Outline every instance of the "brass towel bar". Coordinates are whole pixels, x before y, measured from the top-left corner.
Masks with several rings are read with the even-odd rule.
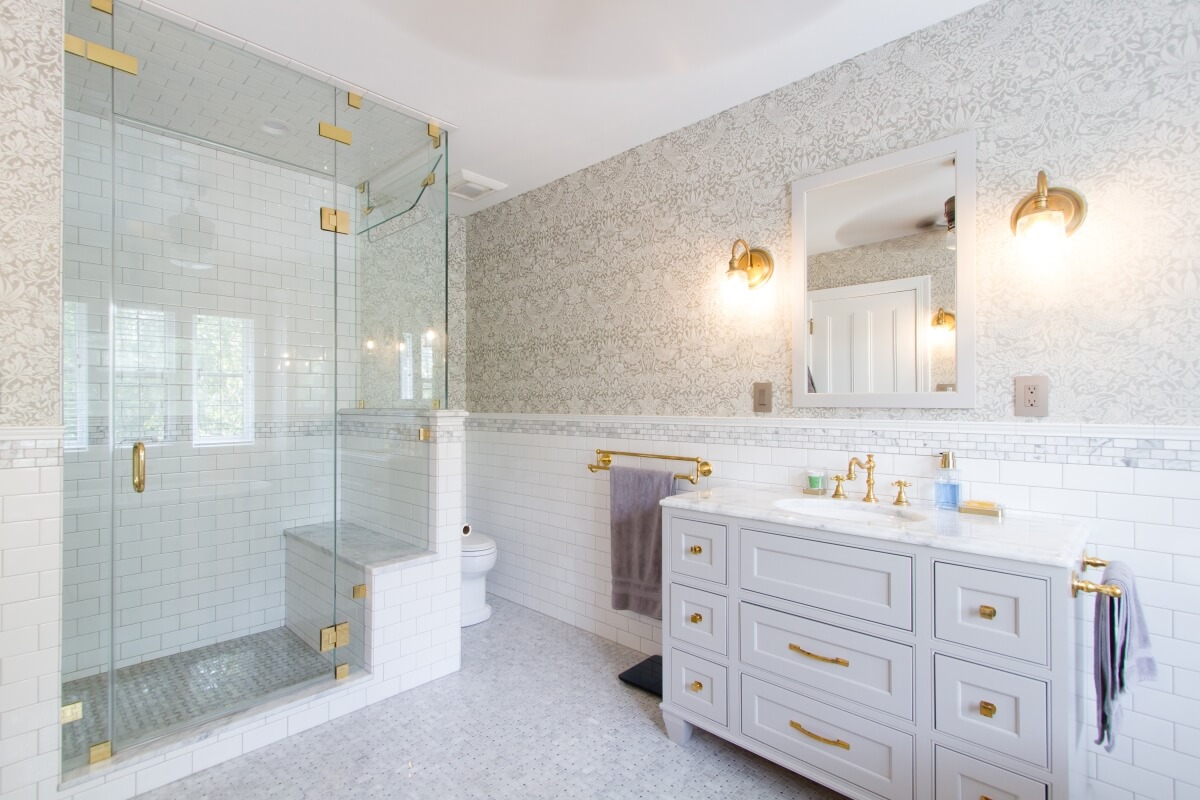
[[[1079,592],[1104,594],[1113,598],[1120,598],[1122,593],[1121,587],[1113,584],[1099,584],[1079,578],[1075,572],[1072,572],[1072,596],[1078,596]],[[1108,562],[1100,558],[1090,557],[1085,554],[1082,559],[1080,571],[1085,571],[1089,568],[1103,568],[1108,566]]]
[[[588,470],[594,473],[602,470],[606,471],[610,469],[613,456],[622,456],[642,458],[683,461],[693,463],[696,469],[690,474],[676,474],[675,479],[686,480],[694,485],[699,482],[700,477],[709,477],[713,471],[711,464],[707,461],[696,457],[688,457],[631,452],[600,450],[596,449],[597,463],[587,465]]]

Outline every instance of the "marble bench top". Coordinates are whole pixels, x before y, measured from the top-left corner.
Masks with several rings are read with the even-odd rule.
[[[313,524],[284,529],[284,535],[309,544],[349,564],[373,571],[389,566],[435,555],[431,550],[423,549],[351,522],[342,521],[337,523],[336,553],[334,545],[335,523],[331,522]]]

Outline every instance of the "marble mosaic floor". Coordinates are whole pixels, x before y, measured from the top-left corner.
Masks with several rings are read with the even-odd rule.
[[[209,800],[249,796],[261,800],[325,800],[329,798],[443,800],[467,799],[506,800],[646,798],[692,800],[727,798],[834,800],[841,797],[742,750],[698,731],[686,748],[666,739],[656,698],[618,682],[617,674],[643,658],[639,653],[517,605],[491,597],[494,613],[490,621],[464,630],[462,671],[143,795],[150,800]]]
[[[328,677],[330,667],[327,659],[286,628],[282,627],[195,649],[118,670],[115,695],[115,743],[127,746],[167,733],[172,729],[258,702],[276,692]],[[107,675],[98,675],[69,682],[63,686],[63,705],[83,700],[85,713],[83,720],[63,727],[63,757],[66,764],[84,760],[90,745],[104,740]]]

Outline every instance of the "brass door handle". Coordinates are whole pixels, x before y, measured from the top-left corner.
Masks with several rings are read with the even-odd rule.
[[[700,555],[703,551],[702,546],[698,545],[694,545],[689,548],[690,553],[694,555]]]
[[[997,612],[995,608],[989,605],[981,605],[979,608],[979,616],[984,619],[991,620],[995,618],[997,614]]]
[[[993,703],[986,701],[981,701],[979,704],[979,712],[983,717],[993,718],[998,708]]]
[[[691,614],[690,619],[691,623],[698,624],[703,621],[703,616],[699,612]]]
[[[788,643],[789,650],[796,652],[806,657],[825,663],[835,664],[839,666],[848,667],[850,662],[846,659],[837,657],[828,657],[820,655],[804,649],[793,643]]]
[[[143,443],[139,441],[133,445],[132,452],[132,486],[135,492],[140,493],[144,492],[146,481],[146,462],[145,447]]]
[[[704,687],[701,681],[693,681],[690,687],[691,691],[696,692],[702,691]]]
[[[801,724],[795,721],[789,721],[791,727],[802,733],[810,738],[825,744],[841,748],[846,750],[850,750],[850,743],[839,739],[832,739],[821,736],[804,728]]]

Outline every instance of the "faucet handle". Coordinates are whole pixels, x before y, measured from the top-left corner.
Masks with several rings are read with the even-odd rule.
[[[909,482],[901,480],[897,480],[890,485],[898,487],[898,492],[892,505],[901,506],[909,506],[910,504],[905,492],[905,489],[913,485]]]
[[[848,478],[844,475],[834,475],[833,478],[836,482],[836,487],[831,499],[846,499],[846,495],[843,486],[843,482]]]

